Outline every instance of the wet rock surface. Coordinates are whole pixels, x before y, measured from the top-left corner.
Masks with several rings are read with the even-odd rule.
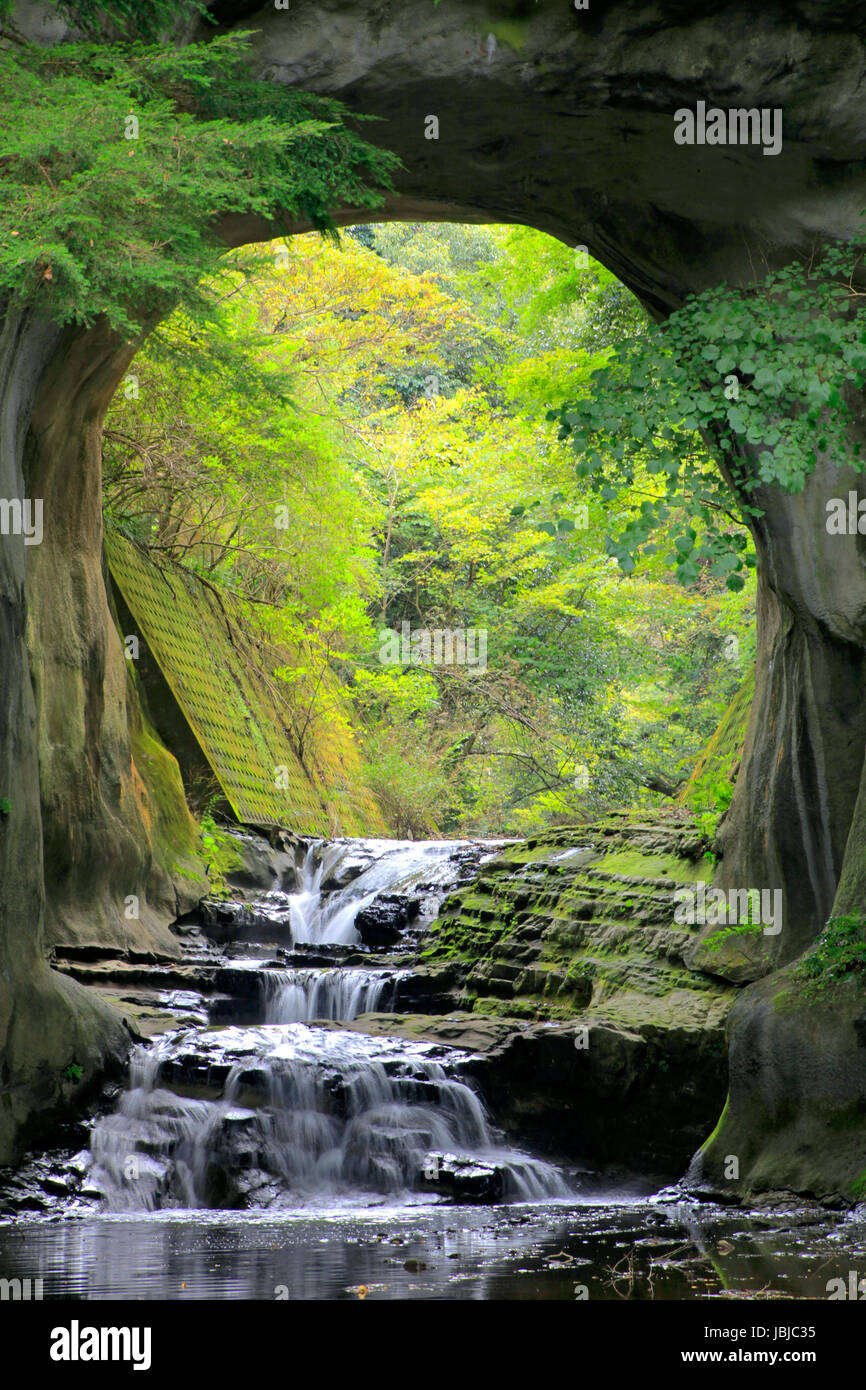
[[[334,1025],[332,1030],[297,1024],[168,1033],[154,1049],[140,1049],[133,1061],[131,1084],[113,1111],[96,1115],[90,1125],[90,1152],[48,1155],[33,1161],[9,1192],[9,1213],[56,1211],[75,1213],[92,1201],[121,1212],[169,1207],[295,1209],[323,1199],[356,1202],[366,1194],[426,1192],[440,1201],[486,1202],[568,1195],[567,1182],[558,1168],[511,1147],[491,1125],[469,1074],[470,1057],[459,1050],[433,1042],[374,1036]]]
[[[87,987],[120,1011],[133,1038],[154,1037],[172,1026],[264,1022],[268,993],[265,971],[363,968],[404,975],[416,957],[418,942],[445,893],[469,881],[480,863],[502,842],[455,842],[414,845],[390,841],[309,841],[275,831],[271,839],[242,829],[233,834],[243,866],[228,875],[234,898],[204,900],[174,925],[177,954],[90,947],[57,949],[55,969]],[[444,996],[429,1008],[449,1005]]]
[[[725,1022],[737,990],[684,962],[697,934],[674,922],[675,892],[713,874],[703,838],[690,813],[674,812],[642,817],[614,814],[595,824],[546,834],[509,847],[482,866],[473,883],[447,896],[423,943],[418,970],[399,996],[424,1007],[424,989],[451,1021],[452,1036],[459,1040],[461,1026],[476,1028],[479,1016],[511,1022],[483,1052],[477,1074],[501,1122],[543,1143],[604,1162],[624,1161],[677,1173],[711,1131],[723,1107],[726,1090]],[[440,1036],[433,1021],[425,1035]]]
[[[90,1119],[70,1127],[65,1146],[33,1157],[0,1185],[0,1215],[13,1223],[121,1211],[203,1207],[223,1211],[294,1212],[324,1203],[419,1202],[484,1210],[523,1196],[535,1201],[628,1188],[634,1168],[644,1171],[644,1192],[681,1173],[719,1112],[724,1090],[722,1032],[733,992],[683,966],[684,939],[670,922],[673,888],[701,871],[702,843],[687,822],[630,825],[616,818],[592,828],[469,856],[459,870],[467,879],[446,889],[439,873],[412,885],[425,924],[427,890],[445,907],[418,940],[417,919],[406,922],[397,944],[379,952],[360,941],[216,942],[189,920],[176,928],[182,959],[73,952],[60,966],[160,1038],[137,1055],[130,1086],[109,1090],[94,1103]],[[829,1238],[828,1217],[847,1204],[835,1195],[813,1203],[772,1191],[756,1203],[740,1229],[798,1229],[818,1247]],[[740,1208],[738,1186],[697,1168],[666,1199],[708,1211]],[[351,888],[363,903],[366,856],[357,855],[338,895]],[[423,1245],[398,1262],[413,1279],[423,1277],[432,1259]],[[581,1263],[565,1240],[551,1254],[547,1268],[569,1270]],[[405,895],[381,888],[385,912],[402,918]],[[655,1250],[650,1218],[642,1235],[635,1227],[635,1249]],[[702,1278],[706,1259],[698,1247],[687,1268]],[[281,1014],[304,1023],[266,1022]],[[660,1277],[652,1254],[647,1277]]]
[[[373,903],[359,912],[355,920],[355,926],[363,944],[372,948],[388,948],[398,943],[405,928],[420,914],[421,898],[400,894],[383,893],[376,898]]]
[[[260,887],[273,868],[271,850],[244,836],[249,900],[209,901],[177,925],[181,959],[74,953],[57,965],[124,1012],[128,1028],[160,1039],[135,1057],[130,1086],[114,1110],[93,1120],[86,1197],[55,1154],[44,1174],[33,1170],[27,1192],[11,1200],[32,1209],[98,1199],[115,1209],[177,1207],[285,1207],[324,1192],[349,1196],[358,1191],[426,1191],[439,1200],[488,1201],[567,1191],[558,1169],[511,1148],[491,1129],[462,1049],[430,1039],[403,1038],[352,1027],[352,1019],[397,1006],[400,988],[411,985],[418,938],[442,896],[470,878],[472,869],[498,848],[479,843],[301,845],[294,892]],[[426,974],[444,992],[448,970]],[[438,1185],[432,1189],[424,1175],[435,1162]]]
[[[268,1141],[247,1152],[240,1140],[273,1097],[273,1067],[228,1056],[209,1040],[270,1024],[314,1023],[317,1037],[352,1035],[351,1047],[373,1047],[386,1078],[396,1068],[392,1048],[432,1047],[449,1074],[483,1093],[505,1132],[551,1154],[566,1153],[598,1165],[625,1163],[677,1177],[715,1120],[724,1100],[723,1026],[733,992],[684,966],[682,956],[691,934],[672,926],[673,890],[700,871],[701,839],[689,817],[634,824],[613,816],[603,824],[520,843],[396,845],[392,842],[298,842],[288,887],[261,888],[274,869],[274,850],[262,837],[244,837],[246,889],[236,901],[208,901],[176,927],[181,960],[72,953],[57,966],[122,1010],[130,1030],[145,1038],[181,1028],[180,1041],[160,1061],[160,1081],[177,1103],[238,1106],[251,1114],[213,1122],[210,1157],[199,1175],[196,1200],[227,1206],[287,1200],[285,1179],[261,1158]],[[385,1127],[371,1125],[381,1173],[397,1164],[403,1183],[458,1200],[493,1200],[504,1179],[496,1163],[452,1152],[435,1187],[422,1175],[428,1152],[417,1133],[418,1161],[400,1166]],[[173,1157],[143,1138],[151,1200],[179,1202]],[[345,1082],[338,1067],[326,1075],[327,1113],[346,1121]],[[432,1081],[416,1075],[414,1084],[430,1099]],[[164,1126],[158,1113],[147,1125]]]

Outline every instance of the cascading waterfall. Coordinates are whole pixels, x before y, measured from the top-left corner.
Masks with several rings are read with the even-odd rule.
[[[289,970],[271,970],[262,975],[265,998],[265,1022],[283,1024],[315,1020],[351,1021],[363,1013],[392,1010],[397,983],[410,972],[371,971],[360,969],[325,969],[300,968]]]
[[[300,944],[354,944],[359,940],[354,921],[358,914],[374,900],[381,887],[370,886],[367,891],[356,881],[343,890],[324,896],[320,888],[327,869],[332,869],[338,861],[339,856],[333,853],[333,848],[315,841],[309,846],[300,870],[300,886],[296,892],[288,895],[288,910],[293,942]]]
[[[482,1103],[468,1078],[469,1054],[443,1045],[334,1027],[370,1012],[393,1010],[400,981],[413,972],[377,963],[279,968],[252,953],[244,959],[234,953],[230,975],[255,970],[261,982],[265,1022],[261,1027],[185,1028],[137,1050],[131,1063],[129,1087],[114,1113],[95,1121],[91,1135],[90,1177],[112,1211],[157,1210],[164,1208],[293,1209],[319,1203],[346,1205],[383,1199],[501,1201],[565,1197],[569,1190],[556,1167],[506,1147],[490,1127]],[[384,892],[400,897],[453,884],[455,856],[466,851],[465,843],[342,842],[309,846],[294,894],[275,890],[255,902],[257,920],[290,921],[293,943],[355,943],[357,914]]]
[[[462,842],[397,842],[368,840],[363,844],[377,854],[375,860],[346,886],[325,894],[321,887],[339,867],[342,859],[351,849],[351,843],[314,842],[308,848],[299,872],[300,884],[295,892],[287,894],[277,891],[264,895],[257,906],[278,916],[288,916],[293,942],[300,944],[357,944],[359,937],[355,924],[358,914],[373,903],[379,894],[396,889],[406,889],[420,878],[432,883],[443,875],[452,855]]]
[[[113,1211],[162,1207],[294,1207],[317,1198],[357,1199],[361,1193],[405,1193],[418,1187],[489,1200],[527,1200],[568,1194],[563,1178],[554,1166],[497,1145],[476,1091],[453,1074],[467,1054],[449,1054],[446,1064],[437,1045],[337,1031],[331,1032],[295,1024],[254,1029],[192,1030],[167,1036],[151,1053],[140,1051],[133,1062],[132,1084],[117,1112],[94,1126],[91,1146],[95,1174]],[[208,1099],[178,1093],[197,1089],[217,1093]]]

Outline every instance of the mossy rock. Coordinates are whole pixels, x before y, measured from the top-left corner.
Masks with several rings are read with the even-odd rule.
[[[713,799],[713,790],[725,784],[733,787],[743,749],[755,687],[755,671],[752,667],[724,714],[717,728],[707,743],[678,799],[683,806],[697,809]]]
[[[699,1153],[699,1176],[744,1194],[780,1188],[803,1194],[857,1199],[866,1157],[866,991],[854,976],[831,981],[816,995],[808,992],[793,963],[743,990],[729,1017],[730,1096],[721,1121]],[[728,1176],[733,1158],[737,1163],[736,1177]]]

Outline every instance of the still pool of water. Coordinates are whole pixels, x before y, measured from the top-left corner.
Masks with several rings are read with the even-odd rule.
[[[686,1202],[648,1201],[588,1204],[554,1203],[487,1208],[376,1205],[366,1209],[273,1217],[221,1212],[159,1212],[148,1216],[19,1220],[0,1225],[0,1278],[42,1278],[45,1299],[107,1300],[251,1299],[264,1300],[416,1299],[463,1300],[681,1299],[747,1297],[827,1298],[827,1281],[857,1271],[866,1278],[866,1220],[809,1206],[750,1213]]]

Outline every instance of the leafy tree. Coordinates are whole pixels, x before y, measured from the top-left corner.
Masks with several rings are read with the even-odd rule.
[[[390,626],[487,626],[495,655],[483,679],[445,668],[434,671],[440,699],[425,715],[426,738],[451,736],[452,821],[482,830],[513,829],[588,814],[649,788],[654,795],[672,793],[742,677],[742,664],[726,660],[720,623],[734,630],[748,660],[750,590],[722,601],[723,587],[701,567],[695,596],[677,596],[659,554],[640,580],[618,578],[602,541],[620,513],[640,517],[642,497],[628,490],[603,497],[576,474],[572,456],[542,419],[557,384],[579,377],[585,384],[616,343],[617,316],[607,315],[611,335],[599,345],[593,331],[611,278],[581,266],[567,249],[528,229],[449,228],[429,261],[437,282],[464,296],[481,322],[479,341],[492,345],[478,353],[472,387],[367,418],[367,429],[379,426],[379,476],[387,485],[387,531],[382,541],[384,618]],[[388,254],[397,265],[403,252],[418,266],[439,229],[428,224],[420,229],[389,229]],[[620,332],[646,331],[642,311],[619,319]]]
[[[228,587],[255,605],[256,621],[266,638],[292,654],[272,672],[287,694],[298,746],[325,720],[340,717],[328,672],[347,671],[346,663],[375,645],[369,611],[378,605],[379,579],[369,533],[379,514],[365,478],[367,444],[356,406],[368,393],[381,400],[382,384],[406,355],[466,315],[426,280],[389,270],[377,256],[348,240],[339,249],[311,235],[226,257],[220,276],[221,297],[205,325],[178,309],[149,339],[108,412],[103,452],[107,521],[154,551]],[[380,671],[378,685],[391,685]]]
[[[213,22],[204,0],[149,0],[144,4],[139,0],[49,0],[69,22],[90,37],[98,37],[107,26],[119,29],[125,36],[150,41],[155,40],[180,22],[195,17],[201,17]],[[16,0],[0,0],[0,23],[7,22],[14,12]]]
[[[0,293],[14,307],[32,304],[61,321],[88,323],[101,316],[116,330],[132,338],[178,302],[197,315],[210,312],[219,289],[218,271],[224,248],[218,237],[220,219],[238,213],[258,215],[278,226],[301,216],[322,230],[330,227],[330,210],[341,201],[373,206],[397,161],[350,130],[339,103],[254,79],[248,65],[249,35],[234,34],[181,48],[147,45],[65,44],[48,50],[25,44],[0,51],[0,79],[4,92],[0,186]]]
[[[587,816],[640,796],[656,799],[675,790],[749,662],[749,589],[733,595],[702,566],[691,593],[674,585],[661,552],[626,579],[605,550],[604,538],[621,515],[639,514],[641,497],[626,494],[607,501],[575,472],[573,451],[544,417],[555,384],[577,375],[586,382],[614,344],[595,345],[584,308],[604,298],[542,234],[495,228],[443,228],[371,230],[371,237],[346,237],[337,245],[309,235],[224,259],[215,313],[204,326],[183,310],[168,319],[136,361],[138,396],[117,395],[104,446],[111,523],[252,599],[263,631],[292,655],[273,675],[286,696],[298,744],[340,714],[331,678],[338,675],[351,699],[366,751],[366,775],[398,834],[520,831]],[[408,621],[415,628],[476,627],[488,631],[488,666],[483,676],[459,667],[382,664],[379,633]],[[724,632],[736,633],[741,657],[733,663],[722,650]],[[532,261],[550,268],[534,278],[546,312],[533,305]],[[461,352],[469,384],[447,373]],[[481,281],[495,266],[502,293]],[[279,532],[273,521],[279,506],[289,524]],[[556,315],[569,332],[546,328]],[[415,372],[419,390],[400,389]]]
[[[551,414],[578,454],[578,471],[607,499],[637,485],[649,489],[640,512],[607,547],[625,572],[631,572],[639,556],[656,553],[659,528],[673,516],[682,518],[671,557],[681,583],[693,583],[703,562],[734,591],[744,588],[746,570],[756,564],[741,523],[760,511],[753,498],[757,486],[771,484],[797,493],[821,455],[862,467],[859,445],[850,445],[851,406],[846,388],[862,388],[866,363],[866,328],[855,279],[862,256],[862,243],[856,239],[770,273],[744,289],[721,285],[692,298],[663,324],[618,346],[610,362],[594,373],[581,394]],[[729,462],[732,488],[717,469],[720,454]]]

